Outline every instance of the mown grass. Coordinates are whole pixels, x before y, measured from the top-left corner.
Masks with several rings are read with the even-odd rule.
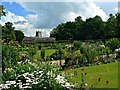
[[[86,88],[90,88],[92,84],[93,85],[94,85],[98,82],[98,83],[95,88],[118,88],[118,62],[112,62],[114,63],[100,65],[94,66],[84,67],[84,72],[85,72],[87,73],[85,79],[85,83],[87,83],[87,84]],[[78,83],[76,87],[79,88],[81,83],[81,78],[82,80],[81,75],[82,71],[81,69],[83,68],[79,68],[70,70],[66,71],[70,73],[68,74],[74,74],[75,70],[77,73],[77,75],[75,75],[68,79],[71,83],[75,83],[76,82]],[[109,81],[109,84],[106,84],[106,81]],[[98,80],[100,77],[101,79],[99,83]]]
[[[57,50],[55,49],[46,49],[45,52],[45,59],[48,55],[49,56],[55,52]],[[36,54],[35,56],[34,54],[34,58],[40,58],[41,52],[41,50],[38,50]]]

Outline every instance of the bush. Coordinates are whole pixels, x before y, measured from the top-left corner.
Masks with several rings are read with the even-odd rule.
[[[19,59],[19,54],[17,49],[11,46],[4,44],[2,46],[2,60],[3,64],[2,62],[3,67],[2,67],[4,71],[5,68],[9,68],[10,66],[10,68],[16,65],[16,64]]]
[[[63,53],[64,53],[62,49],[58,49],[56,52],[51,55],[50,56],[51,60],[53,58],[55,60],[61,60],[63,57]]]
[[[119,47],[120,47],[120,42],[117,38],[113,38],[111,39],[107,41],[106,41],[105,45],[111,49],[113,51]]]
[[[32,56],[35,55],[37,53],[37,49],[36,46],[30,46],[28,50],[30,57],[34,57]]]
[[[6,90],[6,88],[10,90],[18,90],[25,89],[30,90],[28,89],[33,90],[57,90],[55,89],[60,90],[69,90],[67,89],[75,86],[71,84],[67,82],[67,81],[64,75],[59,75],[61,74],[59,70],[60,70],[59,67],[54,66],[48,63],[45,64],[43,63],[38,67],[39,66],[29,61],[27,63],[27,66],[23,65],[25,64],[21,62],[17,63],[18,64],[16,68],[16,69],[10,68],[6,68],[6,69],[3,74],[4,82],[4,84],[0,85],[1,86],[2,86],[2,88]],[[28,70],[30,68],[33,70]],[[19,67],[20,70],[18,70]],[[1,90],[1,87],[0,86],[0,88]],[[25,69],[26,67],[26,71]],[[19,71],[21,72],[18,72]],[[25,72],[22,72],[23,71]],[[4,87],[5,86],[7,87]]]
[[[76,49],[80,49],[80,48],[82,44],[82,42],[80,41],[75,41],[73,44]]]
[[[42,49],[41,52],[41,58],[44,59],[45,57],[45,49]]]

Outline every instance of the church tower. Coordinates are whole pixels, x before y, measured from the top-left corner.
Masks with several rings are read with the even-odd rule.
[[[41,38],[42,38],[42,32],[40,31],[36,31],[36,37]]]

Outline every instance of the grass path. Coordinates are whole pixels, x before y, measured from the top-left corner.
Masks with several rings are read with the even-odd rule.
[[[96,88],[118,88],[118,62],[112,62],[114,63],[100,65],[96,66],[94,66],[84,67],[84,72],[88,73],[87,74],[85,78],[85,81],[88,85],[85,87],[91,87],[91,85],[93,85],[97,82],[100,77],[101,79],[101,81],[97,84]],[[66,72],[69,72],[69,74],[74,74],[75,71],[77,71],[77,75],[75,75],[67,80],[69,80],[69,81],[73,83],[76,82],[78,83],[77,87],[80,87],[81,81],[81,75],[82,71],[81,69],[83,68],[78,68],[76,69],[69,70]],[[109,81],[109,84],[106,84],[106,81]]]

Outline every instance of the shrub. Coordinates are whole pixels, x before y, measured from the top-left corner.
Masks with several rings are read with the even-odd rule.
[[[6,68],[15,66],[17,62],[19,59],[19,54],[17,49],[11,46],[4,44],[2,46],[2,58],[3,64],[2,62],[3,66],[3,68],[2,66],[3,70]]]
[[[120,42],[117,38],[113,38],[111,39],[107,41],[106,41],[105,45],[111,49],[113,51],[119,47],[120,46]]]
[[[41,45],[38,45],[38,49],[41,50]]]
[[[41,52],[41,58],[44,59],[45,57],[45,49],[42,49]]]
[[[64,53],[62,49],[58,49],[56,52],[51,55],[50,56],[51,60],[53,58],[55,60],[61,60],[63,57],[63,53]]]
[[[76,49],[80,49],[80,48],[82,44],[82,42],[80,41],[75,41],[73,44]]]
[[[33,90],[57,90],[55,89],[62,90],[67,90],[72,87],[73,87],[75,86],[71,84],[67,82],[67,81],[63,74],[61,75],[60,76],[59,67],[54,66],[49,64],[49,63],[44,64],[43,62],[37,69],[38,70],[32,70],[34,71],[30,70],[28,72],[28,70],[21,73],[19,73],[17,69],[10,68],[12,69],[6,68],[6,69],[3,74],[4,74],[4,84],[1,84],[0,87],[1,85],[0,89],[18,90],[25,89],[30,90],[28,89]],[[27,69],[32,68],[30,69],[38,67],[38,65],[33,65],[33,63],[29,61],[28,60],[28,64],[30,65],[30,68],[27,64],[27,67],[24,66],[24,63],[18,63],[21,67],[17,66],[19,67],[16,68],[19,68],[23,70],[25,69],[23,68],[22,67],[24,67]],[[6,76],[9,75],[8,77]],[[7,87],[4,87],[5,86]]]
[[[34,56],[37,52],[37,47],[35,46],[29,46],[28,50],[30,57],[33,57],[33,54]]]

